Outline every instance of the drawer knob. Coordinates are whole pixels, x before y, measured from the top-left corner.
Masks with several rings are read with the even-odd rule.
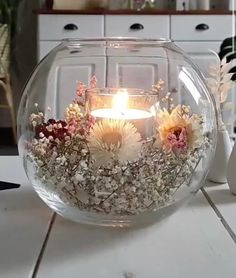
[[[198,25],[194,28],[199,31],[204,31],[209,29],[209,26],[206,24],[203,23]]]
[[[64,26],[65,31],[66,30],[69,31],[73,31],[78,30],[78,26],[74,24],[71,23]]]
[[[144,29],[144,26],[142,24],[138,23],[135,23],[131,25],[130,28],[132,30],[140,30]]]

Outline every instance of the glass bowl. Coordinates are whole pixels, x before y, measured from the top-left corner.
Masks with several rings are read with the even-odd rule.
[[[201,187],[208,171],[216,142],[216,122],[214,102],[206,87],[202,74],[188,56],[172,42],[167,40],[150,40],[131,38],[104,38],[92,39],[65,40],[48,54],[36,68],[25,88],[18,114],[19,151],[29,180],[42,200],[58,214],[77,222],[108,226],[123,226],[140,225],[160,220],[172,213]]]

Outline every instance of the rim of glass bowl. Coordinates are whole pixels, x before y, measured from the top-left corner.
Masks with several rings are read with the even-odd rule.
[[[65,38],[61,40],[61,44],[58,45],[58,49],[65,47],[66,48],[78,48],[86,46],[87,47],[102,47],[114,49],[120,49],[124,47],[134,47],[134,50],[147,47],[152,48],[162,47],[168,49],[172,48],[172,51],[176,52],[185,56],[185,54],[182,49],[177,46],[173,40],[165,38],[149,38],[127,37],[93,37],[95,38],[87,37],[89,38],[83,37],[85,38]],[[172,59],[176,59],[173,56]]]
[[[67,43],[75,44],[80,42],[84,43],[86,42],[90,43],[109,42],[124,42],[143,43],[150,45],[163,45],[171,43],[173,43],[174,42],[170,39],[164,38],[148,38],[128,37],[97,37],[93,38],[90,37],[86,38],[66,38],[62,39],[62,44]]]
[[[116,95],[118,91],[127,90],[129,98],[130,97],[144,97],[153,96],[153,97],[157,96],[157,94],[150,90],[136,88],[124,87],[101,87],[97,88],[90,88],[86,90],[87,93],[93,95],[104,96],[112,96]],[[138,92],[140,93],[137,93]]]

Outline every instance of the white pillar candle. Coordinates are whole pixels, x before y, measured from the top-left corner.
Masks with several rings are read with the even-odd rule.
[[[105,119],[105,118],[109,119],[120,120],[137,120],[149,118],[151,117],[151,113],[143,110],[137,109],[128,109],[122,113],[117,112],[115,109],[111,108],[105,108],[103,109],[98,109],[91,112],[91,115],[97,118],[101,118]]]
[[[97,119],[98,120],[108,119],[115,120],[120,120],[127,121],[133,124],[137,129],[143,139],[147,139],[153,135],[153,130],[154,120],[153,116],[151,112],[140,109],[135,109],[127,108],[128,100],[129,96],[128,95],[128,91],[124,90],[122,91],[118,91],[118,93],[114,96],[113,103],[113,107],[109,108],[102,108],[91,111],[91,115]]]

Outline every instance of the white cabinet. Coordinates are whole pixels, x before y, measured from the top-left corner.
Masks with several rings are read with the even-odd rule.
[[[232,17],[229,15],[187,15],[183,16],[177,15],[173,15],[171,18],[171,37],[175,42],[178,46],[188,53],[191,58],[196,62],[201,70],[205,73],[207,72],[210,63],[214,62],[214,56],[209,51],[209,49],[219,52],[220,45],[225,38],[232,36]]]
[[[39,61],[43,59],[52,49],[61,43],[61,41],[40,41],[38,45],[38,59]]]
[[[167,72],[166,64],[161,65],[159,62],[157,58],[145,57],[130,57],[109,57],[107,66],[110,73],[108,81],[108,86],[115,87],[138,88],[150,90],[152,89],[152,85],[157,83],[159,79],[167,80],[166,76]]]
[[[184,42],[176,41],[175,44],[185,51],[190,57],[198,66],[199,68],[205,76],[207,76],[208,68],[210,64],[212,64],[216,63],[217,59],[209,50],[214,50],[212,51],[218,52],[220,47],[221,42],[219,41],[213,42],[207,41],[209,42]]]
[[[40,40],[48,41],[54,40],[59,41],[62,39],[69,38],[74,39],[72,38],[95,37],[100,37],[104,35],[104,16],[100,15],[40,15],[38,23]]]
[[[201,70],[205,73],[207,72],[210,63],[214,62],[214,57],[209,51],[209,49],[213,50],[218,53],[220,45],[225,38],[232,36],[232,17],[229,15],[187,15],[183,16],[177,15],[172,15],[171,18],[171,37],[175,42],[178,46],[188,53],[192,59],[196,62]]]
[[[232,36],[232,15],[210,15],[206,16],[200,15],[188,15],[184,16],[174,15],[171,18],[171,36],[173,40],[174,38],[176,44],[186,52],[199,67],[202,73],[207,76],[209,65],[216,63],[216,57],[208,50],[213,50],[218,53],[222,42],[226,38]],[[227,109],[225,109],[223,114],[223,118],[228,130],[231,135],[233,134],[235,113],[235,106],[234,104],[236,100],[235,90],[232,90],[227,100],[226,105]]]
[[[72,38],[113,36],[128,37],[151,38],[158,38],[162,37],[171,39],[191,57],[197,64],[204,75],[206,75],[210,64],[215,62],[215,56],[209,52],[209,49],[219,52],[219,47],[223,39],[232,35],[232,19],[231,15],[72,15],[39,15],[39,34],[38,51],[40,60],[53,48],[61,42],[65,37]],[[121,56],[114,59],[111,54],[108,59],[101,53],[100,57],[93,57],[93,55],[87,55],[88,57],[80,66],[76,65],[76,60],[68,60],[68,66],[59,67],[57,79],[60,80],[53,83],[57,84],[50,87],[54,90],[58,90],[58,96],[63,93],[63,98],[63,103],[53,100],[54,105],[57,109],[57,115],[61,115],[64,107],[70,101],[75,89],[76,80],[80,80],[87,83],[92,74],[96,74],[101,86],[124,87],[137,87],[148,89],[162,76],[164,80],[168,70],[167,65],[163,64],[158,67],[154,63],[156,59],[144,53],[143,58],[132,57],[132,51],[127,55]],[[225,123],[232,123],[232,119],[235,115],[234,108],[230,108],[225,114]],[[105,81],[105,76],[100,76],[100,72],[96,70],[99,67],[104,68],[104,72],[109,71],[109,79]],[[168,85],[168,89],[172,91],[176,86],[175,82],[171,80]],[[233,90],[228,100],[235,102],[235,94]],[[228,126],[229,131],[233,130],[232,124]]]
[[[232,16],[230,15],[172,15],[171,18],[171,39],[179,41],[220,41],[227,37],[232,35]]]
[[[76,94],[76,89],[78,81],[88,84],[92,76],[96,75],[98,82],[99,87],[105,87],[105,77],[104,75],[106,62],[104,57],[93,57],[87,58],[79,57],[75,57],[71,57],[66,59],[56,61],[53,65],[51,71],[49,72],[48,81],[48,85],[47,87],[48,93],[46,94],[48,97],[45,104],[47,107],[50,103],[51,110],[54,111],[54,118],[62,118],[64,115],[65,109],[71,102],[75,98]],[[50,73],[57,73],[51,75]]]
[[[56,46],[61,43],[63,39],[87,38],[100,37],[104,36],[104,15],[43,15],[38,16],[38,39],[39,37],[38,46],[38,60],[41,60],[51,50]]]
[[[169,38],[170,36],[169,19],[169,15],[111,15],[105,15],[105,36],[109,37],[116,36],[130,37],[153,38]]]
[[[109,57],[107,65],[109,72],[108,86],[114,87],[127,87],[134,88],[136,87],[146,89],[151,89],[153,84],[155,84],[161,78],[165,80],[167,72],[166,65],[159,62],[157,58],[153,58],[157,56],[156,49],[153,57],[151,56],[153,49],[150,47],[147,54],[141,49],[130,49],[130,53],[124,53],[124,56],[118,55],[121,57]],[[153,15],[107,15],[105,18],[105,36],[110,37],[114,36],[146,38],[170,38],[169,16],[165,15],[161,15],[157,16]],[[141,57],[136,57],[138,51]]]
[[[51,106],[55,118],[60,118],[64,116],[65,109],[68,105],[75,97],[77,81],[81,81],[88,84],[92,76],[96,74],[100,87],[105,87],[105,77],[104,75],[106,63],[105,59],[103,55],[95,56],[94,55],[89,48],[83,50],[88,53],[87,58],[81,57],[78,55],[69,54],[67,59],[56,58],[52,67],[51,72],[56,72],[56,76],[49,73],[47,90],[54,93],[47,93],[48,98],[45,104]],[[61,43],[63,39],[67,38],[71,39],[87,37],[104,37],[104,15],[39,15],[38,24],[39,35],[38,50],[39,61],[52,50],[56,46]]]

